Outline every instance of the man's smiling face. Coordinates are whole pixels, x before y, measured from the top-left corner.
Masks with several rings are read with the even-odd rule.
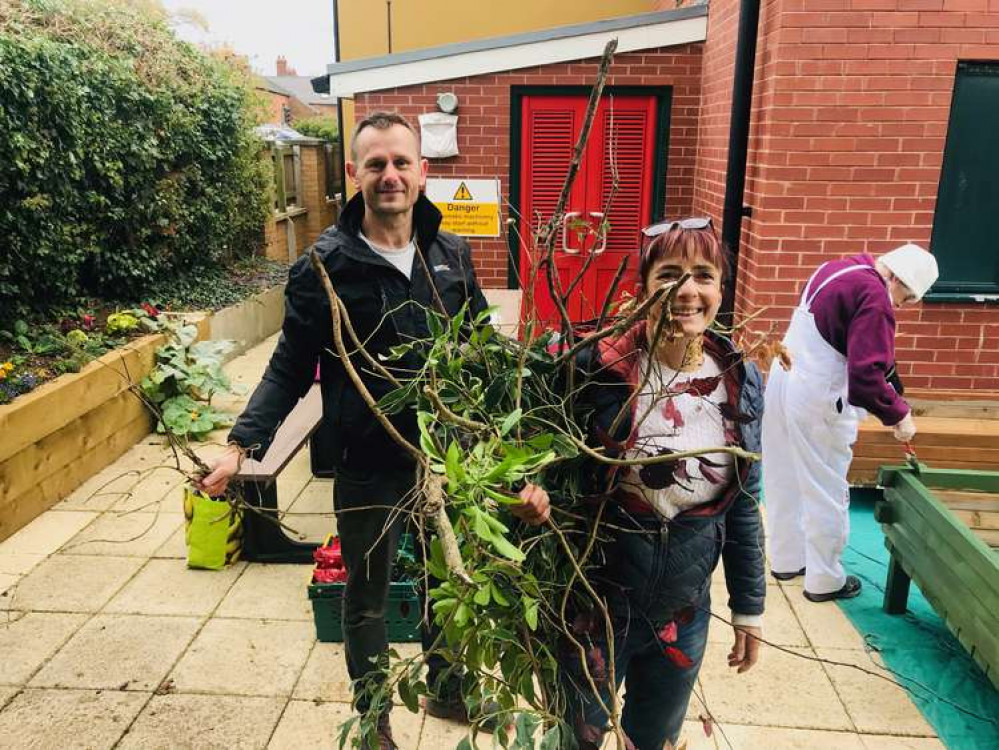
[[[357,189],[362,193],[366,209],[376,215],[389,215],[407,213],[412,209],[426,181],[427,161],[420,159],[416,135],[402,125],[393,125],[385,129],[367,127],[358,135],[355,145],[355,161],[348,162],[347,170]]]

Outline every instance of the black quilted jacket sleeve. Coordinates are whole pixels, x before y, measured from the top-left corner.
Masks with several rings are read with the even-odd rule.
[[[320,352],[328,335],[329,306],[307,254],[297,260],[290,270],[285,292],[285,315],[281,335],[260,383],[252,395],[247,406],[234,425],[228,439],[251,451],[251,455],[258,458],[265,455],[279,426],[312,385]]]
[[[763,527],[759,506],[761,482],[760,462],[752,462],[744,486],[726,513],[726,539],[722,554],[729,599],[729,607],[734,613],[755,615],[763,613],[766,589]],[[763,383],[759,370],[748,362],[740,403],[740,411],[755,418],[742,426],[743,447],[752,452],[760,452],[763,405]]]

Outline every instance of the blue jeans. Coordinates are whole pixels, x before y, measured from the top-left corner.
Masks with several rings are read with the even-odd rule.
[[[633,617],[616,623],[614,668],[618,689],[623,681],[625,688],[622,716],[622,728],[637,750],[662,750],[666,741],[675,744],[679,735],[691,695],[704,655],[710,618],[710,597],[706,596],[695,608],[692,620],[684,625],[678,625],[676,642],[667,644],[660,641],[654,626],[645,620]],[[592,692],[578,668],[571,670],[570,678],[575,684],[569,687],[572,721],[581,749],[601,745],[600,739],[609,727],[607,714],[592,696]],[[664,654],[666,645],[675,647],[692,661],[690,666],[682,668]],[[606,641],[595,637],[589,642],[601,651],[606,662]],[[601,687],[601,698],[609,706],[609,695],[605,682]]]

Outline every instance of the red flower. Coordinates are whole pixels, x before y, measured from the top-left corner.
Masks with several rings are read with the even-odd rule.
[[[677,648],[672,646],[667,646],[664,650],[665,656],[676,666],[683,669],[687,669],[693,666],[693,662],[684,652]]]
[[[677,625],[675,621],[672,621],[663,626],[663,628],[659,631],[658,636],[659,640],[668,644],[677,642]]]
[[[157,318],[159,314],[159,311],[156,307],[149,303],[143,302],[140,307],[152,318]]]
[[[81,317],[82,323],[82,329],[89,331],[94,329],[95,323],[95,316],[86,314]]]

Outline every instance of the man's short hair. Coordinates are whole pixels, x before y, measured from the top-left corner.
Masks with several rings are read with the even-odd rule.
[[[360,121],[355,128],[350,141],[350,148],[351,160],[356,161],[357,157],[356,144],[359,136],[363,130],[370,127],[379,130],[386,130],[396,125],[404,127],[413,134],[419,148],[420,138],[419,134],[409,121],[397,112],[378,111],[372,113]]]

